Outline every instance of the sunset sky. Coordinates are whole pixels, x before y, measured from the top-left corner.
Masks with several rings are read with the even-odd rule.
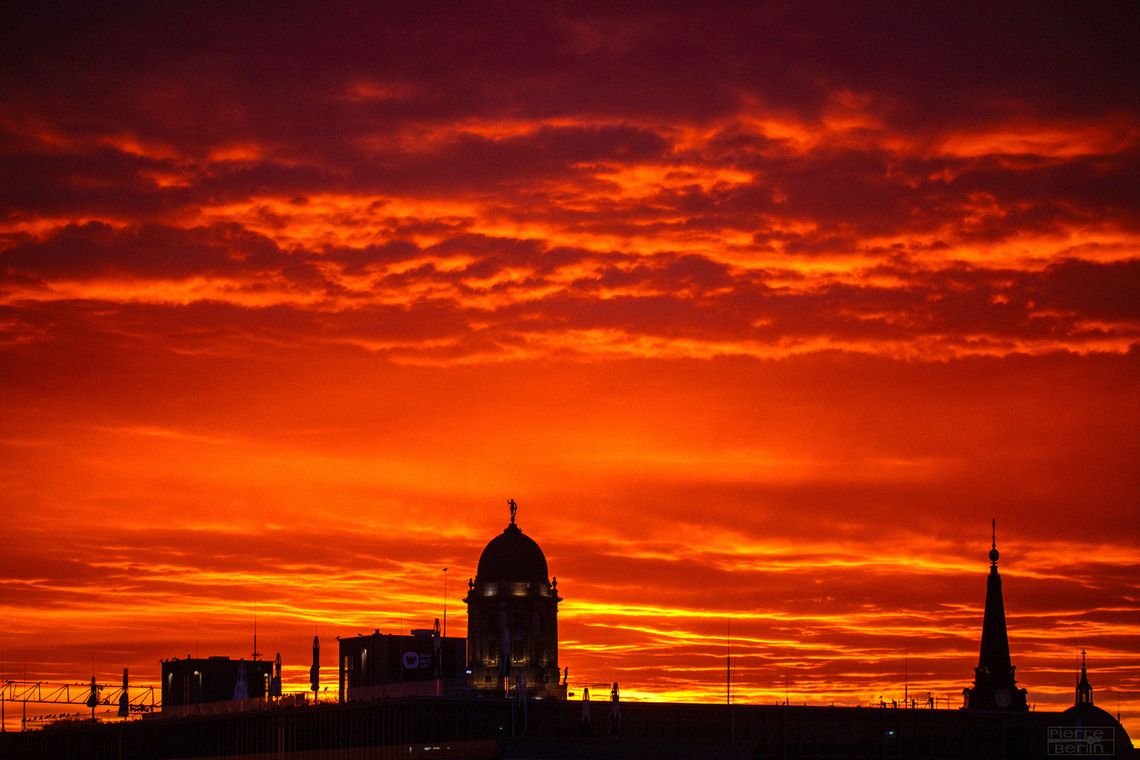
[[[506,526],[513,497],[520,527],[543,547],[561,593],[559,658],[574,692],[620,682],[624,699],[724,700],[729,635],[739,702],[865,705],[929,693],[956,709],[977,665],[992,519],[996,520],[1013,664],[1038,710],[1070,706],[1083,648],[1096,702],[1140,736],[1140,95],[1135,51],[1140,15],[1137,3],[668,3],[639,3],[241,3],[25,3],[0,15],[0,644],[5,679],[114,682],[158,683],[160,658],[251,653],[255,614],[260,652],[283,655],[287,690],[305,690],[312,635],[322,638],[323,683],[336,689],[336,636],[426,627],[447,608],[448,635],[466,635],[463,597],[483,546]]]

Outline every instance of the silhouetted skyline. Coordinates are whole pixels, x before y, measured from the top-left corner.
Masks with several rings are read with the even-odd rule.
[[[1096,660],[1097,702],[1138,732],[1140,369],[1138,365],[1140,106],[1131,51],[1139,26],[1136,5],[855,5],[795,3],[703,6],[419,3],[226,9],[159,3],[131,9],[39,3],[5,11],[0,107],[0,603],[5,676],[52,680],[157,680],[159,659],[193,653],[248,655],[257,614],[258,647],[283,654],[285,689],[306,689],[312,637],[378,629],[396,633],[442,616],[446,591],[451,636],[466,635],[458,610],[481,549],[508,517],[503,498],[517,498],[522,528],[541,542],[561,590],[559,661],[577,684],[621,682],[623,698],[722,699],[729,629],[739,700],[862,704],[927,690],[958,705],[977,664],[992,518],[998,521],[1005,613],[1018,682],[1037,706],[1068,706],[1083,648]]]

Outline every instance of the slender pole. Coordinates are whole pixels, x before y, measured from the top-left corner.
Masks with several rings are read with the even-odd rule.
[[[443,607],[444,611],[443,616],[443,638],[446,638],[447,610],[447,574],[448,568],[443,569],[444,590]]]
[[[726,659],[726,685],[728,704],[730,711],[730,740],[735,743],[735,716],[734,707],[732,701],[732,673],[731,650],[731,620],[727,622],[728,643],[727,641],[728,652]]]

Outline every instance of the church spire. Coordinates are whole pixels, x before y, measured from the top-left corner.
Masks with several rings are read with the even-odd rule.
[[[996,547],[996,519],[992,524],[992,544],[989,556],[991,563],[990,573],[987,579],[987,588],[980,655],[978,668],[994,673],[1012,672],[1000,576],[997,565],[999,553]]]
[[[989,555],[991,566],[987,582],[985,606],[979,662],[975,670],[975,686],[964,691],[969,709],[991,709],[1027,710],[1025,690],[1017,688],[1010,655],[1000,575],[997,566],[999,555],[996,545],[996,519],[992,524],[991,548]]]
[[[1081,675],[1076,690],[1076,705],[1086,704],[1093,705],[1092,688],[1087,678],[1085,658],[1086,651],[1082,650],[1082,658]]]

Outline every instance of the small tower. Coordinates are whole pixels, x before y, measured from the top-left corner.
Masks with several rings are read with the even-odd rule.
[[[508,503],[511,514],[509,523],[502,533],[490,541],[480,557],[476,577],[470,581],[466,601],[468,613],[468,657],[469,683],[472,688],[502,694],[524,682],[528,694],[565,698],[565,686],[559,683],[557,617],[558,596],[557,582],[549,579],[546,559],[538,544],[521,531],[515,521],[517,505],[512,498]]]
[[[989,555],[991,566],[988,578],[979,663],[975,670],[975,686],[964,690],[965,709],[982,710],[1028,711],[1026,689],[1019,689],[1016,684],[1015,669],[1011,663],[1000,576],[997,567],[999,553],[996,547],[996,519],[993,524],[992,546]]]
[[[1085,658],[1086,653],[1082,649],[1082,664],[1080,677],[1076,689],[1076,705],[1086,704],[1093,705],[1092,688],[1087,677],[1086,663]]]

